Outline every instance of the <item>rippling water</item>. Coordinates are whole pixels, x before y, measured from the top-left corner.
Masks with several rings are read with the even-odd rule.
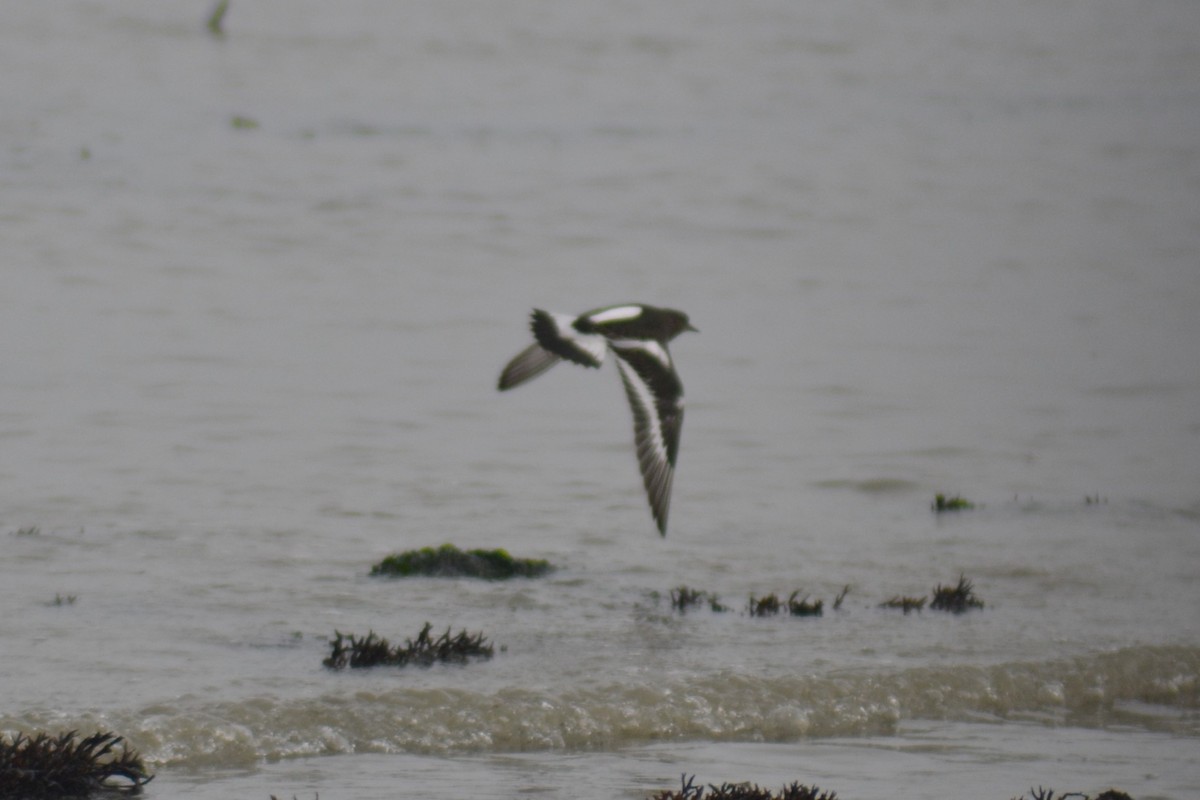
[[[1094,793],[1116,784],[1136,797],[1187,798],[1200,791],[1194,755],[1200,726],[1200,160],[1200,13],[1191,2],[803,4],[764,0],[744,4],[232,3],[224,39],[206,33],[203,3],[7,4],[0,12],[0,276],[0,731],[109,728],[128,738],[158,773],[148,797],[645,797],[694,772],[700,782],[816,783],[846,798],[1016,796],[1033,784]],[[500,366],[526,343],[530,307],[572,312],[628,300],[684,308],[700,330],[671,345],[689,399],[668,538],[657,537],[642,494],[616,370],[559,369],[510,394],[493,389]],[[485,632],[497,656],[462,667],[335,673],[321,667],[334,630],[405,640],[425,624]],[[508,582],[367,577],[386,554],[446,542],[551,560],[550,577]],[[960,616],[879,609],[894,595],[923,596],[965,574],[986,607]],[[749,617],[749,596],[797,591],[826,603],[821,618]],[[718,593],[730,611],[673,612],[668,592],[683,584]],[[975,510],[938,516],[929,507],[935,492],[966,495]]]

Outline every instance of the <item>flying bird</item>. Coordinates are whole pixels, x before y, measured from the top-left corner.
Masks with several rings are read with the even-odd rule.
[[[576,317],[535,309],[531,316],[531,328],[536,341],[512,359],[503,370],[498,383],[499,391],[507,390],[533,379],[564,359],[590,368],[600,368],[608,351],[614,353],[632,411],[637,456],[652,514],[661,535],[665,536],[672,484],[683,416],[683,388],[666,345],[683,331],[696,331],[684,312],[639,304],[621,304],[588,311]]]

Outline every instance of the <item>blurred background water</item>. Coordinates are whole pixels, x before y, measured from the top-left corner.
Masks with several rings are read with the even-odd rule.
[[[1035,784],[1094,792],[1116,783],[1138,798],[1196,796],[1200,581],[1200,10],[1192,2],[653,3],[232,2],[222,38],[206,31],[204,3],[131,1],[0,6],[0,730],[109,728],[129,738],[159,773],[148,796],[508,796],[643,797],[695,772],[701,781],[816,782],[846,798],[1012,796]],[[560,368],[513,393],[495,393],[498,369],[527,342],[530,307],[572,312],[630,300],[684,309],[700,330],[672,344],[688,403],[668,537],[656,536],[637,476],[627,407],[615,371]],[[334,629],[406,639],[426,622],[483,631],[505,650],[468,668],[338,675],[320,666]],[[511,583],[369,579],[369,566],[392,552],[448,542],[552,560],[552,577]],[[987,608],[959,617],[877,609],[893,594],[921,595],[966,574]],[[827,602],[822,619],[748,618],[748,595],[799,590]],[[680,583],[717,592],[733,610],[676,615],[663,598]],[[930,512],[933,493],[965,494],[978,508],[955,516]]]

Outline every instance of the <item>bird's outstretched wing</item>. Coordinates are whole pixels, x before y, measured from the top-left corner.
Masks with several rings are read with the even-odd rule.
[[[534,343],[521,352],[510,361],[503,370],[499,379],[498,388],[502,391],[515,387],[536,377],[555,365],[561,360],[559,356],[543,348],[540,344]]]
[[[607,340],[601,335],[594,333],[582,333],[575,328],[574,323],[576,318],[535,309],[531,316],[531,329],[539,345],[546,350],[560,357],[581,365],[597,368],[603,363],[607,349]]]
[[[539,310],[534,311],[531,316],[531,328],[536,341],[512,359],[502,371],[498,384],[500,390],[507,390],[533,379],[564,359],[577,364],[595,368],[602,364],[607,350],[607,342],[602,335],[581,333],[572,326],[575,318]]]
[[[665,345],[655,341],[617,340],[609,342],[617,361],[633,415],[636,451],[651,510],[661,534],[665,536],[676,455],[678,450],[683,416],[683,389]]]

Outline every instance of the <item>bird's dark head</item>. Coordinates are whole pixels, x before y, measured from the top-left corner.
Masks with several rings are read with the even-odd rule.
[[[683,332],[698,332],[698,329],[691,324],[689,320],[688,315],[682,312],[671,310],[668,317],[669,336],[666,338],[671,339]]]

